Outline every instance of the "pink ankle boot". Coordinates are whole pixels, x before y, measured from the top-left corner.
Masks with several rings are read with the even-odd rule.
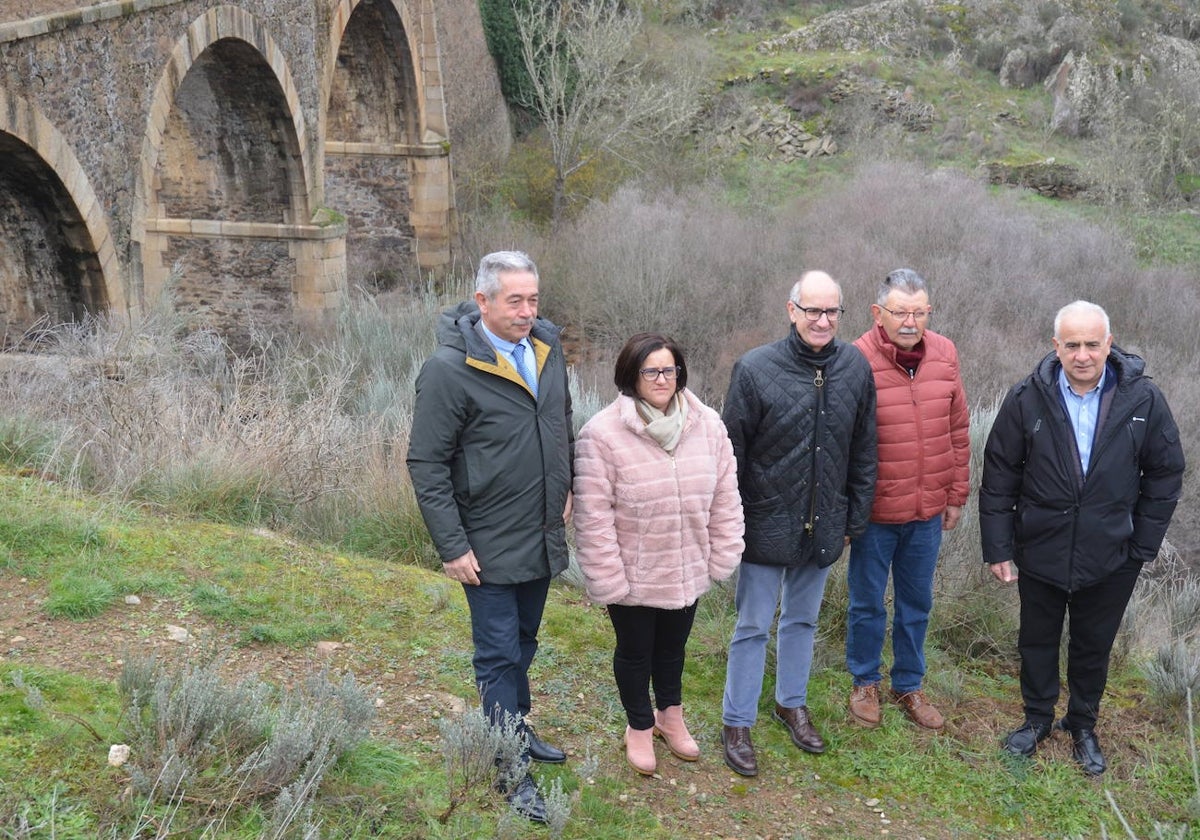
[[[656,760],[653,742],[653,729],[635,730],[627,726],[625,734],[626,755],[629,763],[637,772],[643,775],[653,775],[656,769]]]
[[[655,722],[654,733],[664,739],[671,752],[677,757],[686,761],[694,761],[698,759],[700,752],[698,745],[690,734],[684,722],[681,705],[674,705],[655,713]]]

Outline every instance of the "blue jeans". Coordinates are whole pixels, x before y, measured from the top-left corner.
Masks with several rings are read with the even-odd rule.
[[[755,723],[764,674],[767,645],[778,606],[776,701],[781,706],[792,708],[806,705],[807,686],[812,663],[815,631],[829,568],[819,568],[814,564],[792,567],[744,563],[739,567],[735,598],[737,618],[729,650],[723,705],[723,723],[728,726],[749,727]]]
[[[924,645],[933,596],[933,579],[942,537],[942,519],[940,515],[925,521],[915,521],[899,525],[870,523],[864,533],[852,542],[848,568],[849,609],[846,648],[846,662],[855,686],[875,684],[881,681],[882,653],[887,623],[887,613],[884,599],[890,572],[894,594],[892,632],[893,662],[890,674],[892,690],[903,693],[920,689],[925,672]]]
[[[519,725],[531,706],[528,670],[538,647],[537,637],[551,578],[546,577],[519,584],[497,584],[463,585],[470,612],[474,648],[473,665],[483,711],[494,721],[502,722],[504,712],[516,716]]]

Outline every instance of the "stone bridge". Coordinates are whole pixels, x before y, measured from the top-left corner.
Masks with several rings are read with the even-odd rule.
[[[422,0],[122,0],[86,3],[63,0],[0,0],[0,342],[11,347],[43,325],[80,320],[87,313],[108,312],[135,319],[164,304],[186,315],[189,325],[211,327],[235,338],[332,309],[344,301],[349,281],[387,285],[448,264],[454,211],[450,161],[450,113],[494,133],[507,133],[493,65],[485,50],[475,0]],[[448,82],[440,34],[449,31],[464,71]],[[448,108],[447,92],[470,88],[476,100]]]

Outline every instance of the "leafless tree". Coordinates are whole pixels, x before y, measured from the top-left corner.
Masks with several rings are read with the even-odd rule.
[[[634,54],[635,41],[644,23],[639,10],[617,0],[513,0],[523,59],[531,80],[530,91],[524,103],[547,128],[555,173],[551,221],[556,229],[566,209],[566,179],[604,151],[621,156],[638,141],[655,138],[665,141],[687,129],[699,109],[701,77],[687,61],[672,62],[672,67],[655,67],[646,56]]]

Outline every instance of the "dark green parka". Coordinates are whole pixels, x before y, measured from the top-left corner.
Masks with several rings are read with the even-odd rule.
[[[514,584],[554,575],[566,568],[568,555],[563,514],[572,480],[572,412],[565,361],[556,326],[539,317],[531,331],[539,375],[536,400],[515,369],[497,353],[481,329],[479,308],[470,300],[443,312],[437,326],[438,349],[424,364],[416,382],[416,397],[407,464],[423,518],[443,562],[453,561],[472,549],[480,566],[480,581],[495,584]]]

